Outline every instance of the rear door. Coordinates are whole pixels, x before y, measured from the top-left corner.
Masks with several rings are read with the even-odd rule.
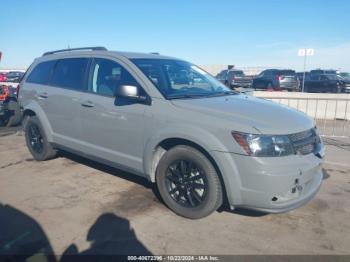
[[[122,167],[130,168],[134,171],[142,172],[143,168],[142,164],[144,123],[146,121],[144,114],[149,105],[123,101],[116,99],[114,95],[115,89],[122,85],[132,85],[141,87],[135,78],[121,61],[111,60],[110,58],[96,57],[91,63],[89,77],[89,85],[88,92],[83,94],[80,108],[82,135],[82,141],[85,152],[102,159],[115,163]]]
[[[75,148],[80,144],[80,118],[79,113],[81,92],[87,88],[86,83],[86,72],[89,59],[87,58],[65,58],[57,61],[55,66],[48,86],[45,91],[41,93],[41,97],[42,105],[50,123],[53,131],[53,137],[54,141],[64,146]]]

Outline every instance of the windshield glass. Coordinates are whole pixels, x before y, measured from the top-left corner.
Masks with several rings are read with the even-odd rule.
[[[230,74],[235,75],[233,76],[244,77],[244,72],[242,71],[230,71]]]
[[[222,84],[213,77],[198,67],[185,61],[161,59],[132,59],[132,61],[152,82],[156,87],[167,99],[184,98],[206,97],[210,96],[227,95],[236,94],[234,92]]]

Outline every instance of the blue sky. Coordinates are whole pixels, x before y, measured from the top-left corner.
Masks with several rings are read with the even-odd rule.
[[[12,67],[19,68],[29,66],[33,59],[46,51],[70,47],[101,45],[113,50],[148,52],[156,52],[186,59],[198,64],[234,64],[238,66],[275,66],[302,69],[302,58],[297,56],[297,49],[303,47],[314,47],[316,56],[309,58],[308,67],[317,67],[338,68],[350,71],[350,0],[316,1],[290,0],[267,0],[263,1],[253,0],[226,1],[186,0],[167,1],[163,0],[93,1],[77,1],[59,0],[53,1],[29,0],[25,1],[13,0],[1,2],[0,29],[0,49],[3,53],[3,59],[0,63],[0,68]]]

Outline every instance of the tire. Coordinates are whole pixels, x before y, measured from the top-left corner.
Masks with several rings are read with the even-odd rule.
[[[220,179],[214,167],[204,154],[190,146],[180,145],[172,148],[165,153],[162,157],[156,171],[156,181],[159,192],[163,200],[168,207],[177,214],[184,217],[192,219],[197,219],[205,217],[209,215],[219,208],[223,202],[223,191]]]
[[[47,141],[47,137],[38,118],[34,116],[26,118],[24,127],[25,137],[26,143],[29,150],[35,160],[39,161],[43,161],[54,158],[57,154],[56,150],[54,150],[51,144]]]

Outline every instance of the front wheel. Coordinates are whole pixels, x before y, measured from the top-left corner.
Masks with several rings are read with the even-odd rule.
[[[207,216],[216,210],[222,205],[223,199],[223,191],[219,177],[215,169],[206,156],[199,151],[189,146],[180,145],[172,148],[165,153],[161,159],[156,172],[156,182],[161,196],[166,205],[177,214],[186,218],[197,219]]]

